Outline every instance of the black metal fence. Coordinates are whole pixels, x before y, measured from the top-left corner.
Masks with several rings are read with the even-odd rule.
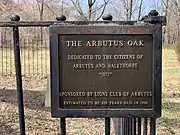
[[[18,96],[19,117],[20,129],[20,135],[26,135],[25,131],[24,108],[23,99],[22,78],[22,74],[43,74],[47,75],[49,71],[49,40],[43,40],[43,42],[25,40],[19,38],[19,27],[47,27],[58,22],[64,21],[61,17],[56,19],[57,21],[23,22],[19,22],[20,18],[19,16],[14,16],[11,18],[11,22],[0,22],[0,27],[11,27],[13,31],[13,41],[11,40],[7,41],[6,44],[2,44],[0,49],[0,53],[1,57],[0,64],[1,69],[0,73],[1,75],[5,74],[9,74],[16,73],[17,90]],[[117,135],[121,134],[124,135],[148,135],[146,134],[155,135],[156,133],[156,118],[137,118],[132,116],[132,118],[118,118],[113,119],[114,123],[115,131]],[[60,135],[66,135],[66,118],[60,118]],[[105,134],[110,135],[110,118],[105,118]],[[97,23],[101,24],[105,22],[66,22],[67,23],[79,25],[97,24]],[[111,23],[122,25],[133,25],[138,22],[131,21],[127,22],[121,21],[116,22]],[[15,62],[15,72],[14,69],[14,60]]]
[[[49,73],[49,49],[49,40],[46,36],[45,40],[44,38],[41,40],[35,39],[21,38],[20,41],[21,60],[22,71],[22,75],[35,76],[35,75],[42,76],[47,76]],[[12,41],[11,37],[7,37],[9,38],[5,40],[1,39],[0,48],[0,74],[1,76],[8,75],[15,75],[14,60],[13,49],[14,51],[13,43],[13,39]]]

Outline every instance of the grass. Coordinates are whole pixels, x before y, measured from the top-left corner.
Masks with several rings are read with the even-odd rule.
[[[180,61],[180,44],[176,44],[175,46],[175,50],[178,58],[179,63]]]
[[[170,47],[170,48],[167,47],[163,49],[163,105],[162,107],[163,111],[162,116],[158,121],[158,125],[159,135],[180,135],[180,65],[177,60],[177,56],[175,52],[174,47]]]
[[[157,135],[180,135],[180,65],[177,61],[177,57],[175,52],[173,48],[165,47],[163,50],[163,107],[162,105],[163,110],[162,117],[157,120]],[[24,75],[23,78],[24,98],[26,123],[27,133],[31,135],[52,135],[56,134],[59,130],[59,120],[51,117],[50,109],[44,108],[44,98],[47,78],[39,76],[26,76]],[[0,95],[0,135],[11,135],[18,134],[19,130],[18,125],[18,114],[17,101],[16,94],[15,75],[7,75],[0,77],[0,88],[1,86]],[[68,135],[100,135],[104,134],[104,119],[67,119],[67,129]],[[33,51],[31,53],[29,61],[25,61],[24,56],[25,58],[27,49],[22,52],[22,66],[23,74],[27,73],[24,71],[28,71],[26,65],[31,64],[31,72],[33,68],[33,62],[32,64],[33,56]],[[49,54],[45,50],[41,52],[34,52],[34,61],[37,57],[43,60],[43,72],[46,63],[45,61],[50,59],[46,59]],[[6,63],[11,64],[5,60],[1,61],[0,59],[0,73],[2,70],[2,63]],[[111,134],[114,135],[113,126],[111,126]],[[41,66],[39,66],[37,72],[41,72]],[[0,56],[6,57],[4,53],[2,56],[2,54],[0,50]],[[34,63],[34,68],[38,62],[36,60]],[[13,54],[13,51],[9,52],[9,56]],[[9,69],[7,73],[9,74]],[[49,68],[49,65],[46,66]],[[4,70],[4,74],[6,73]]]
[[[177,60],[177,56],[174,50],[175,49],[167,49],[167,48],[163,50],[163,87],[164,85],[163,89],[163,93],[164,91],[165,93],[171,91],[180,91],[180,80],[179,82],[180,76],[180,65]]]

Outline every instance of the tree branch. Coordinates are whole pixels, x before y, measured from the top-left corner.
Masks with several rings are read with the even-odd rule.
[[[100,15],[96,20],[97,21],[101,18],[105,11],[107,5],[110,1],[111,0],[106,0],[108,1],[104,0],[104,6]]]
[[[141,0],[140,3],[138,16],[138,20],[140,20],[142,10],[143,0]]]
[[[71,1],[79,14],[80,14],[81,18],[82,16],[84,20],[88,21],[88,20],[84,14],[82,10],[78,1],[76,1],[76,3],[72,0]]]

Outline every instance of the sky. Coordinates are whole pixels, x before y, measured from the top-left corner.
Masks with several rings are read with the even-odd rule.
[[[153,6],[154,8],[154,3],[153,5],[154,2],[157,3],[162,0],[143,0],[144,5],[146,5],[146,10],[148,10],[152,9]],[[80,0],[81,2],[82,3],[84,4],[82,5],[87,5],[88,1],[89,0]],[[96,3],[104,3],[104,0],[96,0]],[[12,1],[19,2],[17,1],[22,2],[25,0],[14,0]],[[29,2],[33,1],[32,2],[37,0],[28,0]],[[69,0],[64,0],[65,2],[69,2],[67,1],[72,2]],[[133,0],[136,1],[141,1],[139,0]],[[158,10],[157,6],[156,9]],[[114,1],[116,0],[111,0]],[[46,0],[48,1],[50,0]]]
[[[162,8],[160,8],[161,4],[161,0],[143,0],[143,9],[142,16],[147,15],[150,11],[151,10],[155,9],[156,10],[160,13],[161,16],[162,14],[162,10],[161,12]],[[87,4],[88,2],[87,1],[89,0],[81,0],[83,3],[83,5],[86,5],[86,6],[84,6],[83,10],[86,11],[87,10]],[[104,2],[104,0],[97,0],[96,2],[100,4],[103,4]],[[134,15],[134,19],[137,19],[136,14],[137,13],[139,12],[135,12]],[[140,3],[140,0],[133,0],[135,1]],[[121,1],[119,0],[111,0],[114,1]],[[107,9],[105,13],[108,13],[108,11]],[[121,11],[121,9],[118,10]]]
[[[142,16],[146,15],[148,14],[150,10],[155,9],[159,12],[160,12],[160,14],[163,12],[159,10],[162,9],[155,5],[160,5],[160,1],[162,0],[143,0],[143,11]],[[86,12],[88,12],[88,6],[87,8],[88,2],[88,0],[78,0],[82,3],[83,7],[83,11]],[[96,4],[100,5],[104,3],[104,0],[96,0]],[[137,18],[136,16],[137,12],[135,12],[134,15],[134,20],[138,19]],[[21,2],[25,0],[13,0],[17,2],[19,2],[17,1]],[[37,0],[26,0],[30,2],[36,1]],[[66,2],[70,1],[69,2],[71,3],[71,0],[63,0]],[[139,0],[133,0],[137,2],[136,3],[141,1]],[[107,13],[111,10],[106,10],[105,13]],[[121,1],[119,0],[112,0],[113,2],[116,1]],[[109,6],[109,8],[112,8],[112,6]],[[121,11],[121,9],[117,9],[120,11]],[[52,0],[48,0],[46,1],[50,1]],[[57,0],[60,1],[62,0]],[[77,0],[73,0],[75,1]],[[155,3],[157,4],[154,4]]]
[[[161,0],[143,0],[143,4],[145,8],[146,7],[145,11],[148,12],[150,11],[148,10],[154,9],[159,10],[159,8],[155,5],[160,5],[161,4]],[[97,0],[98,2],[102,3],[105,1],[103,0]],[[140,2],[140,0],[133,0],[136,1]],[[88,1],[86,0],[81,0],[84,1]],[[155,3],[157,4],[154,4]]]

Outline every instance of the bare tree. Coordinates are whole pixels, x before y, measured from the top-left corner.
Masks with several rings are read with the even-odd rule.
[[[129,15],[128,20],[131,20],[133,11],[133,0],[130,0],[129,3]]]
[[[143,0],[140,0],[140,3],[138,13],[138,20],[140,20],[142,12],[142,10]]]
[[[96,1],[97,0],[88,0],[89,12],[88,11],[89,16],[88,18],[90,22],[91,19],[92,13],[92,8]]]
[[[36,0],[38,6],[39,16],[40,21],[42,21],[43,20],[44,8],[45,1],[43,0]],[[43,30],[41,26],[40,29],[40,38],[39,36],[40,40],[41,45],[43,41]]]
[[[72,0],[71,1],[76,10],[79,14],[79,18],[80,20],[84,20],[87,21],[88,19],[83,11],[79,0],[74,0],[76,1]]]
[[[99,16],[96,20],[96,21],[100,19],[104,13],[107,5],[108,5],[109,2],[110,4],[110,0],[104,0],[104,4],[100,6],[102,7],[102,10]],[[99,9],[95,9],[94,12],[96,12],[101,9],[101,8],[97,8]]]
[[[47,1],[43,0],[36,0],[39,13],[39,20],[42,21],[43,21],[45,7],[51,11],[51,12],[55,13],[53,9],[47,4],[54,1],[52,0],[45,0]],[[40,38],[40,41],[42,45],[43,37],[43,31],[42,27],[40,27],[40,31],[39,34],[40,34],[38,38]]]
[[[129,13],[129,8],[128,1],[130,0],[123,0],[121,1],[125,9],[126,19],[127,20],[129,20],[129,15],[130,11]]]
[[[136,17],[134,18],[137,18],[137,13],[138,15],[137,11],[139,11],[139,16],[141,16],[142,8],[142,4],[143,0],[142,1],[140,5],[141,6],[136,6],[138,2],[135,0],[115,0],[112,4],[114,12],[115,12],[115,14],[119,15],[120,18],[117,20],[131,21],[135,15]]]
[[[0,11],[1,13],[0,18],[1,22],[3,19],[3,21],[5,20],[9,20],[9,16],[11,13],[12,5],[15,3],[11,0],[0,0]],[[1,28],[0,31],[0,40],[2,44],[7,42],[7,40],[10,35],[10,28],[4,27],[5,28]]]
[[[87,9],[88,7],[88,12],[84,11],[83,10],[82,6],[79,0],[71,0],[72,3],[79,15],[78,18],[78,20],[91,21],[92,21],[93,17],[91,16],[96,15],[97,15],[96,13],[98,12],[98,16],[93,20],[99,21],[98,20],[101,18],[105,11],[107,6],[110,2],[112,0],[105,0],[102,2],[104,3],[96,6],[97,0],[90,0],[86,1],[88,2]]]
[[[170,35],[169,26],[167,26],[164,28],[163,36],[164,34],[163,38],[163,42],[167,42],[169,45],[170,43]],[[162,0],[162,2],[164,6],[164,15],[166,16],[167,20],[167,24],[169,25],[169,19],[168,15],[169,5],[169,0]],[[167,38],[167,41],[166,40]]]
[[[177,0],[172,0],[175,7],[176,11],[175,13],[177,18],[176,19],[177,33],[177,41],[180,42],[180,38],[179,40],[180,34],[180,16],[179,18],[180,14],[180,2]]]

